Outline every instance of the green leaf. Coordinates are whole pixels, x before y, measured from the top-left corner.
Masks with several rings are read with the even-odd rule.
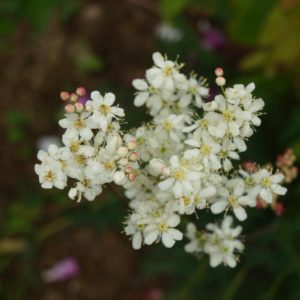
[[[263,0],[265,1],[257,0],[245,0],[241,1],[237,0],[232,1],[232,5],[235,11],[232,18],[229,26],[229,30],[233,38],[243,43],[248,44],[255,44],[258,36],[271,9],[276,4],[277,0]]]
[[[163,16],[163,18],[170,21],[171,20],[185,9],[190,2],[190,0],[160,0],[159,6],[160,4],[160,10]]]

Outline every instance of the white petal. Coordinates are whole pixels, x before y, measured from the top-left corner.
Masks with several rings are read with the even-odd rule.
[[[172,227],[176,227],[180,222],[180,217],[177,215],[176,214],[172,215],[169,219],[168,217],[167,224],[168,226]]]
[[[247,214],[245,210],[242,206],[237,206],[239,207],[235,207],[234,206],[233,211],[238,220],[243,221],[247,218]]]
[[[148,99],[149,95],[149,93],[147,92],[142,92],[140,93],[135,97],[134,101],[134,105],[138,107],[139,107],[145,104]]]
[[[285,195],[287,191],[287,188],[281,186],[277,184],[273,184],[271,187],[272,191],[277,194],[280,195]]]
[[[173,247],[173,246],[175,243],[175,241],[168,232],[163,232],[162,237],[162,241],[165,247],[169,248]]]
[[[136,250],[141,248],[142,240],[142,236],[141,232],[136,232],[133,236],[132,241],[132,245],[134,247],[132,248]]]
[[[148,85],[145,80],[139,79],[134,79],[132,83],[135,89],[140,90],[146,90],[148,87]]]
[[[156,241],[158,237],[159,233],[159,232],[155,230],[156,231],[153,231],[147,234],[146,235],[144,239],[145,244],[150,245]]]
[[[160,189],[164,191],[169,189],[173,184],[175,180],[173,178],[169,178],[159,183],[159,185],[158,185]]]
[[[210,208],[213,214],[218,214],[224,211],[226,208],[228,204],[229,203],[225,200],[222,200],[217,202],[213,204],[212,204]]]
[[[161,67],[161,68],[165,66],[165,62],[163,57],[159,52],[155,52],[154,54],[153,52],[152,58],[154,62],[157,66]]]
[[[263,189],[260,191],[260,195],[263,199],[264,200],[268,203],[271,203],[273,198],[271,191],[268,189]]]

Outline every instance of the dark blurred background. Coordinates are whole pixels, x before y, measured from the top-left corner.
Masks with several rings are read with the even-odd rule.
[[[146,118],[144,111],[134,108],[132,79],[143,77],[145,71],[151,64],[151,56],[154,51],[165,53],[173,60],[178,56],[186,63],[185,72],[193,70],[209,79],[213,85],[215,67],[223,66],[229,84],[255,82],[257,87],[255,94],[266,101],[266,114],[256,135],[250,140],[248,152],[243,155],[243,160],[253,160],[259,163],[274,162],[278,154],[291,147],[300,157],[300,6],[297,0],[118,0],[1,0],[0,5],[0,110],[1,116],[0,171],[0,299],[45,300],[126,299],[130,300],[267,299],[300,299],[300,185],[297,179],[289,187],[288,195],[280,200],[284,209],[280,216],[270,209],[252,210],[244,228],[246,249],[238,267],[233,270],[222,267],[211,269],[206,258],[199,261],[184,252],[182,242],[169,250],[159,246],[148,247],[138,252],[131,249],[131,244],[121,230],[126,211],[113,193],[107,191],[92,203],[73,203],[64,192],[41,190],[33,170],[37,149],[57,140],[62,133],[57,124],[64,111],[58,95],[61,90],[74,91],[77,86],[84,86],[89,90],[98,89],[103,92],[113,91],[126,111],[128,123],[124,127],[133,127]]]

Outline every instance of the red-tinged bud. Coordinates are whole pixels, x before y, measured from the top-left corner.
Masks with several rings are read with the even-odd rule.
[[[130,181],[134,181],[136,179],[137,175],[134,173],[130,173],[128,176],[128,177]]]
[[[137,144],[135,140],[132,140],[128,142],[127,147],[129,150],[135,150],[137,145]]]
[[[72,113],[76,110],[75,109],[74,105],[70,104],[67,104],[65,107],[65,111],[68,113]]]
[[[84,107],[82,103],[77,102],[76,104],[75,102],[75,107],[77,112],[82,112],[84,109]]]
[[[274,211],[277,216],[280,216],[284,213],[285,209],[284,205],[282,203],[278,202],[277,202],[274,208]]]
[[[266,208],[267,205],[266,204],[264,200],[259,196],[258,196],[256,200],[256,206],[258,209],[262,209]]]
[[[66,101],[69,99],[70,95],[68,92],[64,91],[63,90],[60,94],[60,96],[61,100]]]
[[[131,166],[127,166],[125,169],[126,174],[127,173],[131,173],[133,169]]]
[[[140,155],[136,152],[132,152],[129,157],[130,160],[134,162],[138,160],[139,156]]]
[[[76,90],[76,94],[79,96],[84,96],[86,93],[86,89],[83,87],[78,87]]]
[[[251,161],[244,161],[242,164],[243,169],[250,173],[256,172],[258,169],[256,163]]]
[[[221,87],[225,85],[226,83],[226,79],[224,77],[220,76],[218,77],[217,77],[215,82],[216,82],[217,85]]]
[[[219,76],[223,76],[224,72],[222,68],[220,67],[219,67],[215,69],[215,73],[217,77],[218,76],[219,78]]]

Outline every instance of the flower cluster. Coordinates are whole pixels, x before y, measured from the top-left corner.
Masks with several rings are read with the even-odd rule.
[[[232,227],[233,219],[231,216],[226,216],[223,220],[220,226],[216,224],[211,223],[207,224],[206,229],[208,231],[199,231],[193,223],[189,223],[187,226],[187,237],[190,241],[185,247],[186,252],[191,253],[198,256],[204,253],[209,255],[209,259],[211,267],[215,267],[223,263],[225,265],[234,268],[236,265],[239,258],[238,254],[244,250],[244,245],[238,238],[242,230],[242,226]]]
[[[211,99],[206,81],[193,73],[189,77],[182,73],[183,64],[172,61],[158,53],[153,53],[153,65],[145,73],[145,78],[133,80],[133,85],[136,91],[134,103],[137,107],[145,106],[151,117],[151,121],[122,134],[119,122],[124,116],[124,111],[117,106],[113,106],[116,97],[111,93],[102,95],[98,92],[92,92],[85,103],[78,102],[79,96],[86,93],[80,89],[75,96],[65,93],[61,95],[63,99],[72,101],[66,107],[66,118],[59,122],[66,131],[63,137],[64,148],[50,146],[48,152],[39,152],[38,157],[42,163],[35,166],[43,188],[64,188],[67,184],[67,177],[76,180],[69,192],[69,197],[81,199],[81,195],[92,201],[102,190],[102,186],[113,181],[124,187],[126,196],[129,200],[129,213],[125,221],[125,233],[131,238],[134,249],[160,242],[169,248],[182,239],[181,219],[190,215],[198,216],[201,210],[215,214],[233,214],[237,220],[244,221],[247,217],[246,208],[256,207],[258,197],[271,204],[274,195],[284,195],[287,189],[280,184],[285,180],[283,174],[266,166],[252,168],[239,165],[240,153],[247,150],[246,142],[261,123],[260,117],[264,106],[263,99],[253,97],[254,83],[246,85],[238,84],[227,88],[223,70],[219,67],[215,71],[217,84],[220,88],[220,94]],[[188,237],[191,241],[185,248],[187,252],[209,254],[211,267],[222,263],[231,267],[236,265],[238,258],[237,253],[243,251],[243,244],[238,239],[242,227],[232,228],[233,217],[225,216],[220,227],[209,223],[205,232],[197,231],[195,225],[188,225]]]
[[[42,187],[48,189],[54,187],[61,189],[66,188],[68,177],[73,183],[68,194],[71,199],[81,200],[82,196],[91,201],[102,192],[102,185],[113,182],[118,184],[122,184],[127,181],[134,180],[137,167],[138,154],[134,151],[136,147],[135,141],[131,141],[125,142],[122,135],[119,122],[125,115],[123,110],[117,106],[113,106],[115,99],[114,94],[110,93],[102,95],[97,91],[92,92],[89,100],[88,98],[84,101],[79,97],[87,94],[83,88],[78,88],[77,95],[72,93],[70,97],[65,91],[61,95],[62,100],[66,101],[70,99],[70,103],[65,106],[66,113],[65,118],[59,121],[59,125],[66,130],[62,137],[63,147],[58,147],[54,145],[49,146],[48,151],[40,150],[38,154],[38,159],[42,162],[35,165],[35,170],[38,175]]]

